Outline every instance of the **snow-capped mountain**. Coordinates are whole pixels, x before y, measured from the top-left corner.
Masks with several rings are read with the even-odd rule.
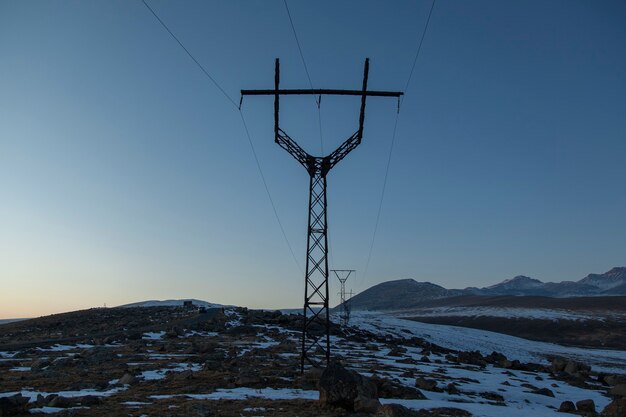
[[[626,267],[616,267],[603,274],[590,274],[586,277],[578,281],[549,282],[545,283],[537,279],[521,275],[515,277],[490,286],[481,288],[473,287],[462,289],[447,289],[441,286],[428,282],[419,282],[412,279],[406,279],[383,282],[368,289],[354,296],[350,301],[353,309],[358,310],[401,310],[416,307],[428,301],[464,296],[537,296],[561,298],[574,297],[607,296],[626,295]]]
[[[590,274],[586,277],[579,281],[579,283],[590,285],[598,288],[602,290],[607,290],[626,284],[626,267],[616,267],[603,274]]]
[[[545,283],[539,280],[523,276],[519,276],[488,287],[480,288],[467,288],[464,290],[472,294],[483,295],[533,295],[555,297],[593,296],[604,295],[622,295],[626,281],[626,267],[616,267],[605,273],[601,274],[590,274],[586,277],[578,281],[564,281],[556,283],[552,282]],[[611,291],[615,288],[618,291]]]

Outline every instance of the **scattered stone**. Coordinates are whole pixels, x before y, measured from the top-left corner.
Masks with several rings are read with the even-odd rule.
[[[22,415],[26,414],[26,406],[29,402],[29,398],[25,397],[20,394],[15,395],[10,397],[0,397],[0,416],[11,416]]]
[[[449,383],[447,386],[446,391],[451,395],[456,395],[460,394],[460,392],[456,384],[452,383]]]
[[[325,406],[334,406],[343,408],[350,411],[365,412],[376,412],[381,403],[378,400],[376,385],[370,380],[354,371],[348,370],[342,366],[339,362],[333,362],[324,370],[318,383],[318,388],[320,392],[320,403]]]
[[[602,375],[601,382],[603,382],[610,386],[614,386],[620,384],[626,384],[626,377],[623,375]]]
[[[566,401],[562,402],[558,410],[559,412],[568,413],[573,413],[576,411],[576,407],[574,403],[571,401]]]
[[[626,416],[626,398],[622,397],[614,400],[609,404],[605,407],[601,414],[601,417],[622,417]]]
[[[553,391],[547,388],[540,388],[542,389],[537,389],[532,391],[532,393],[539,395],[542,395],[550,397],[555,397]]]
[[[437,386],[437,382],[436,380],[428,379],[421,377],[416,379],[415,386],[418,388],[423,389],[429,391],[436,391],[438,390]]]
[[[622,383],[622,384],[615,385],[609,392],[609,394],[613,397],[626,397],[626,384]]]
[[[596,412],[595,405],[594,401],[590,399],[584,399],[586,400],[581,400],[576,402],[576,407],[579,412],[590,413],[594,413]]]
[[[55,395],[48,403],[49,408],[50,407],[61,408],[67,408],[72,406],[72,402],[69,398],[61,396]]]
[[[119,379],[118,384],[125,385],[130,385],[136,382],[136,380],[135,376],[129,373],[126,373]]]
[[[479,395],[483,398],[487,399],[487,400],[499,402],[504,402],[504,397],[501,395],[497,393],[491,392],[481,392]]]
[[[262,380],[258,373],[247,370],[240,372],[235,382],[235,385],[241,387],[246,387],[253,386],[257,385],[262,382]]]
[[[393,349],[392,347],[387,355],[387,356],[398,357],[402,356],[403,354],[407,352],[407,349],[401,346],[394,346]]]
[[[561,357],[556,357],[552,359],[551,364],[551,368],[552,372],[556,373],[564,371],[565,368],[567,364],[567,360]]]
[[[385,398],[412,399],[427,399],[422,392],[415,388],[408,387],[390,379],[384,378],[372,377],[371,380],[376,384],[378,396]]]
[[[186,409],[188,417],[212,417],[215,415],[213,410],[208,404],[200,403],[194,403]]]
[[[457,362],[461,363],[479,366],[483,367],[488,363],[479,351],[470,351],[468,352],[459,352],[457,358]]]
[[[31,363],[31,370],[34,371],[39,371],[51,364],[50,363],[50,361],[46,359],[40,358]]]
[[[100,404],[103,400],[99,397],[91,395],[88,395],[78,398],[77,402],[82,406],[90,407],[96,405]]]
[[[376,417],[420,417],[419,413],[404,406],[397,404],[386,404],[379,407],[376,412]]]

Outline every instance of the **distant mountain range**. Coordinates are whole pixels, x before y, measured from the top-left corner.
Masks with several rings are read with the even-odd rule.
[[[590,274],[578,281],[563,281],[558,283],[550,282],[545,283],[540,280],[520,275],[491,286],[482,288],[472,287],[461,289],[447,289],[441,286],[428,282],[419,282],[412,279],[404,279],[385,282],[374,286],[354,296],[350,301],[353,309],[358,310],[383,310],[406,309],[417,307],[430,300],[434,300],[468,295],[487,296],[505,295],[510,296],[538,296],[562,298],[569,297],[609,296],[626,295],[626,267],[616,267],[602,274]]]

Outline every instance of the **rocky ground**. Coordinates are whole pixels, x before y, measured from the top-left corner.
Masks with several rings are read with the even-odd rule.
[[[301,316],[236,308],[212,309],[202,312],[192,308],[150,307],[118,309],[95,309],[45,317],[0,326],[0,416],[47,413],[54,415],[92,416],[348,416],[559,416],[559,410],[589,416],[606,408],[606,417],[625,416],[623,398],[626,393],[626,378],[617,371],[600,373],[587,365],[566,357],[556,357],[530,364],[516,359],[514,355],[455,349],[414,334],[407,320],[406,328],[367,316],[355,317],[354,326],[332,328],[333,358],[344,365],[334,365],[326,370],[308,369],[302,376],[299,371],[299,343]]]

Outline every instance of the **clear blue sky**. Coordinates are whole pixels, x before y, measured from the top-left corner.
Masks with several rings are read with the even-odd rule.
[[[190,297],[254,307],[296,307],[302,304],[303,278],[279,230],[237,112],[139,1],[1,1],[0,9],[0,317],[29,316],[100,305],[113,305],[146,299]],[[401,111],[379,228],[367,275],[364,271],[376,217],[396,110],[394,99],[372,99],[368,103],[363,144],[329,174],[329,218],[333,268],[357,268],[357,276],[347,287],[359,291],[382,281],[409,277],[450,287],[483,286],[523,273],[546,281],[572,280],[626,263],[626,4],[622,1],[438,1]],[[315,88],[360,88],[364,57],[371,58],[370,89],[403,90],[431,1],[288,1]],[[150,1],[151,6],[229,94],[238,101],[240,88],[272,88],[274,57],[281,57],[283,87],[309,87],[283,1]],[[308,180],[306,172],[273,142],[271,98],[248,98],[242,107],[276,207],[301,267],[304,263]],[[282,100],[282,126],[311,153],[321,153],[316,109],[310,97]],[[324,98],[321,107],[324,151],[334,148],[357,128],[358,98]]]

